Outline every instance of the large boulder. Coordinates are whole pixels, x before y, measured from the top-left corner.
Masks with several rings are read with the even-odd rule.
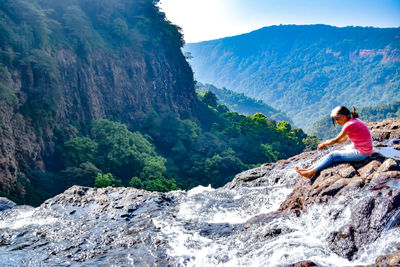
[[[285,216],[290,212],[295,216],[300,216],[314,205],[319,203],[324,204],[342,199],[343,204],[348,207],[351,213],[349,223],[329,234],[327,241],[331,251],[351,261],[363,245],[372,243],[380,236],[382,232],[392,227],[398,227],[400,223],[400,161],[395,158],[386,157],[378,152],[374,152],[371,157],[363,161],[351,163],[345,162],[339,162],[323,170],[310,179],[299,176],[293,177],[294,189],[281,204],[277,212],[270,214],[260,215],[248,221],[248,224],[263,221],[267,223],[272,217],[276,217],[279,213]],[[279,171],[289,172],[289,168],[299,164],[308,167],[314,163],[320,158],[338,147],[334,147],[322,152],[315,151],[303,153],[294,157],[271,164],[266,164],[258,168],[237,175],[236,179],[255,186],[265,184],[266,176],[276,175],[275,181],[280,180]],[[395,142],[390,142],[390,139],[398,139],[400,135],[400,118],[395,119],[389,119],[376,123],[368,123],[375,144],[379,144],[379,147],[396,146]],[[397,261],[398,254],[392,256],[382,256],[379,262]],[[340,212],[336,216],[341,217]]]

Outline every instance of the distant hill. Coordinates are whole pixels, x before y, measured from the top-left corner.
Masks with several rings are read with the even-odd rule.
[[[398,101],[385,105],[377,105],[379,106],[361,108],[361,109],[356,111],[359,113],[359,119],[360,119],[366,122],[369,121],[373,121],[373,122],[382,120],[387,118],[391,118],[400,117],[400,101]],[[335,137],[340,131],[342,127],[333,127],[332,122],[328,114],[313,124],[309,129],[309,133],[316,135],[321,138],[326,139]]]
[[[329,113],[332,108],[338,105],[365,107],[380,104],[386,104],[400,99],[400,28],[345,27],[341,28],[324,25],[311,25],[305,26],[288,25],[266,27],[247,34],[205,42],[188,44],[184,47],[194,71],[196,80],[213,84],[218,87],[226,87],[232,90],[263,101],[274,108],[285,112],[297,126],[307,128],[314,122]]]
[[[240,113],[252,116],[256,113],[262,113],[269,118],[278,121],[287,121],[293,124],[293,122],[283,112],[279,111],[264,103],[263,101],[252,98],[246,96],[242,93],[237,93],[224,87],[221,89],[214,86],[210,84],[203,84],[198,82],[195,87],[196,91],[200,93],[205,93],[206,91],[210,91],[214,93],[217,97],[219,103],[226,105],[230,109]]]

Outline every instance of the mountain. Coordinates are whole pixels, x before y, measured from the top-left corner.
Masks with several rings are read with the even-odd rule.
[[[23,197],[34,175],[27,175],[32,169],[43,172],[54,171],[61,169],[63,155],[56,156],[64,142],[87,129],[92,120],[103,119],[118,121],[127,125],[131,128],[138,128],[149,113],[167,109],[178,118],[189,118],[197,102],[193,84],[193,73],[181,51],[183,40],[178,28],[170,23],[152,0],[132,0],[128,1],[110,0],[55,1],[51,0],[6,0],[0,2],[0,183],[0,193]],[[58,184],[62,183],[50,174],[49,179],[36,181],[38,185]]]
[[[289,25],[282,25],[263,28],[246,34],[204,42],[187,44],[184,48],[192,66],[197,80],[203,83],[210,83],[218,87],[226,87],[234,91],[262,101],[271,106],[286,113],[298,127],[307,128],[315,121],[330,113],[331,109],[338,105],[365,107],[380,104],[386,104],[400,99],[400,37],[400,28],[345,27],[341,28],[324,25],[309,25],[305,26]]]
[[[74,186],[44,203],[39,207],[17,206],[6,199],[0,197],[0,262],[6,266],[60,266],[231,266],[372,266],[399,266],[400,214],[399,161],[374,152],[371,158],[358,163],[340,163],[329,167],[311,181],[298,175],[294,170],[294,166],[308,166],[328,152],[314,150],[283,160],[239,173],[232,181],[220,188],[198,186],[189,191],[153,192],[131,188],[95,188]],[[374,138],[378,141],[388,141],[379,137],[379,132],[388,132],[387,137],[400,135],[400,119],[384,121],[370,125]],[[388,145],[385,149],[394,149]]]
[[[283,112],[279,111],[264,103],[260,100],[253,99],[246,96],[242,93],[237,93],[226,88],[225,87],[221,89],[214,86],[210,84],[202,84],[197,82],[195,87],[197,92],[201,93],[205,93],[206,91],[210,91],[214,93],[220,103],[226,105],[230,109],[240,113],[252,116],[256,113],[261,113],[270,118],[277,121],[286,121],[292,124],[293,123]]]
[[[400,101],[396,101],[389,104],[377,105],[379,106],[365,107],[360,109],[356,112],[359,113],[359,119],[366,122],[374,122],[388,118],[396,118],[400,117]],[[341,130],[341,126],[333,127],[331,117],[328,115],[313,123],[309,130],[310,133],[315,135],[323,139],[327,139],[335,137]]]

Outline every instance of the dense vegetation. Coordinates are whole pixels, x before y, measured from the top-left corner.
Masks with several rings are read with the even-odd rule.
[[[156,147],[167,160],[167,177],[174,177],[179,187],[186,189],[199,184],[204,185],[222,186],[236,174],[241,171],[266,162],[274,162],[280,159],[289,157],[305,150],[315,148],[317,140],[316,136],[307,136],[300,128],[292,129],[288,122],[282,121],[277,124],[259,112],[251,116],[243,115],[229,110],[226,106],[218,103],[216,95],[209,91],[199,96],[200,104],[197,114],[198,120],[194,121],[178,119],[168,112],[161,114],[153,114],[148,118],[143,132],[150,135]]]
[[[100,51],[115,58],[122,58],[132,50],[139,54],[145,54],[153,50],[179,50],[183,45],[183,38],[178,28],[166,20],[164,13],[160,12],[156,4],[158,0],[134,0],[130,1],[110,0],[70,0],[66,1],[38,0],[29,1],[25,0],[6,0],[0,2],[0,78],[0,100],[11,102],[21,105],[21,110],[37,124],[42,124],[48,120],[52,120],[62,99],[63,80],[55,58],[55,52],[63,49],[73,50],[77,57],[77,63],[87,67],[90,63],[87,55]],[[14,69],[21,71],[23,75],[22,88],[29,101],[23,101],[10,86],[10,80]],[[130,63],[120,60],[121,68],[128,68]]]
[[[186,189],[199,185],[222,186],[239,172],[266,162],[273,162],[315,147],[318,138],[306,135],[301,129],[295,129],[286,121],[277,122],[260,113],[249,116],[230,111],[227,106],[218,103],[217,95],[208,91],[196,96],[194,89],[193,75],[181,51],[183,40],[178,28],[167,21],[164,14],[158,10],[155,0],[70,0],[63,1],[43,0],[7,0],[0,2],[0,108],[8,112],[0,115],[0,172],[11,170],[16,177],[8,192],[3,192],[0,183],[0,193],[20,203],[37,205],[74,184],[99,187],[110,186],[129,186],[150,190],[167,191],[179,188]],[[180,109],[190,110],[184,113]],[[13,164],[7,165],[9,159]]]
[[[400,99],[400,57],[399,53],[400,43],[400,28],[345,27],[340,28],[323,25],[314,25],[304,26],[289,25],[267,27],[247,34],[210,41],[185,45],[185,51],[191,54],[191,63],[197,80],[203,83],[210,83],[221,88],[225,86],[229,89],[263,101],[288,115],[296,125],[305,129],[317,120],[321,118],[337,105],[343,105],[363,107],[380,104],[386,104]]]
[[[0,0],[0,124],[0,194],[11,198],[21,203],[38,204],[74,183],[92,186],[100,173],[99,180],[110,180],[117,185],[119,179],[129,179],[116,171],[116,156],[110,152],[106,161],[97,149],[104,149],[103,144],[89,131],[95,131],[92,125],[96,119],[103,118],[132,126],[138,125],[149,110],[157,109],[161,106],[168,106],[178,117],[184,110],[189,113],[196,98],[192,72],[181,51],[183,38],[179,28],[169,22],[157,6],[158,0],[67,0],[63,1],[43,0]],[[132,172],[132,178],[142,178],[148,169],[165,168],[163,160],[154,155],[154,150],[144,160],[151,160],[142,166],[141,173]],[[167,183],[169,189],[175,188],[159,177],[152,176],[142,183],[147,189],[167,190],[154,181]],[[121,164],[132,163],[132,154],[126,159],[121,156]],[[69,149],[83,159],[75,158],[68,154]],[[129,140],[136,140],[137,133],[133,132]],[[107,174],[109,170],[115,172],[118,178]],[[179,98],[173,99],[174,94],[179,94]],[[68,140],[77,133],[76,139]],[[142,156],[148,152],[137,152]],[[164,90],[162,95],[156,90]],[[122,151],[129,154],[133,151]]]
[[[388,118],[400,117],[400,104],[399,100],[389,104],[370,107],[361,108],[357,111],[359,114],[359,119],[360,119],[366,122],[369,121],[377,121],[382,120]],[[331,119],[328,114],[313,124],[310,128],[309,132],[323,139],[327,139],[335,137],[341,130],[341,126],[333,127]]]
[[[242,93],[237,93],[224,87],[221,89],[214,86],[210,84],[203,84],[197,81],[196,86],[196,91],[200,93],[204,93],[209,91],[215,94],[218,99],[219,103],[226,105],[229,109],[237,112],[243,114],[249,115],[253,115],[256,113],[261,113],[271,119],[278,121],[284,120],[290,122],[292,125],[292,121],[284,113],[273,108],[266,104],[261,100],[257,100],[246,96]]]
[[[58,144],[58,156],[63,163],[63,168],[55,173],[34,171],[28,175],[31,181],[26,187],[28,189],[25,200],[32,204],[39,204],[45,199],[52,196],[55,191],[64,189],[75,184],[98,187],[113,186],[130,186],[147,190],[166,191],[177,189],[187,189],[199,185],[221,186],[232,179],[235,174],[266,162],[272,162],[295,155],[305,150],[315,149],[318,139],[314,136],[306,135],[300,128],[292,129],[288,122],[282,121],[277,124],[260,113],[249,116],[230,111],[225,105],[218,104],[216,96],[208,91],[199,96],[200,107],[197,114],[199,119],[195,121],[178,119],[173,112],[153,113],[148,116],[141,131],[131,132],[124,124],[103,119],[95,120],[76,136]]]

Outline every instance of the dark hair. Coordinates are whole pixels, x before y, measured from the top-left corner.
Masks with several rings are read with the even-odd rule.
[[[331,115],[332,122],[335,127],[335,119],[334,117],[342,115],[346,116],[350,119],[351,118],[358,118],[359,116],[354,106],[352,112],[350,112],[350,110],[344,106],[338,106],[332,110]]]

